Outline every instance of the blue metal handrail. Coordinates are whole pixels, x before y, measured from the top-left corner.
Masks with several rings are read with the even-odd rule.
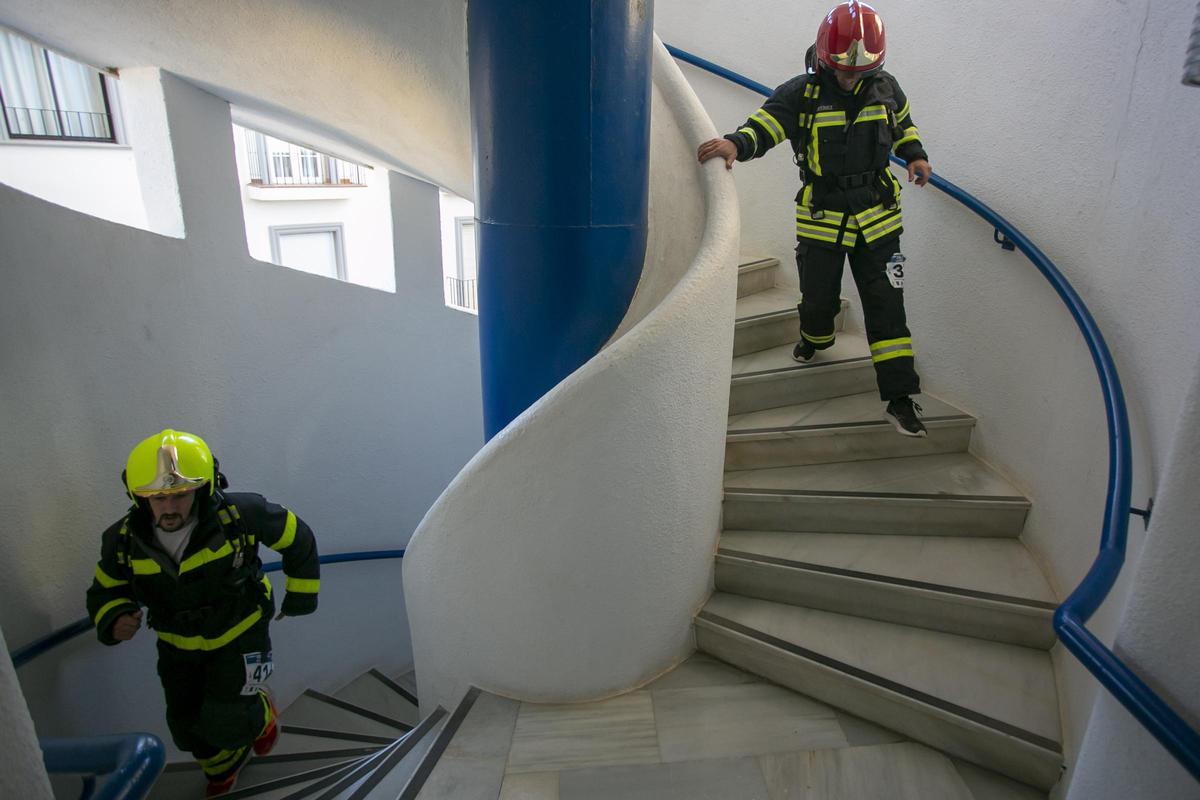
[[[148,794],[165,765],[165,748],[159,737],[146,733],[127,734],[84,738],[40,739],[46,771],[53,774],[84,774],[84,788],[80,800],[139,800]],[[97,791],[97,776],[107,776]]]
[[[84,617],[10,652],[10,656],[15,667],[19,668],[41,655],[93,628],[91,618]],[[404,556],[404,549],[354,552],[326,555],[319,558],[321,564],[400,558]],[[281,561],[263,565],[263,572],[268,573],[282,570]]]
[[[1131,440],[1126,405],[1114,361],[1100,331],[1085,303],[1055,265],[1023,234],[991,208],[950,181],[934,173],[930,182],[989,222],[1008,241],[997,239],[1006,249],[1019,248],[1051,284],[1076,322],[1090,351],[1102,387],[1109,438],[1109,475],[1099,553],[1086,577],[1054,614],[1054,627],[1061,641],[1077,658],[1199,782],[1200,778],[1200,733],[1196,732],[1111,651],[1083,626],[1110,592],[1124,561],[1131,493]],[[772,89],[691,53],[666,44],[668,51],[677,58],[768,97]],[[892,161],[906,167],[905,161],[892,155]]]

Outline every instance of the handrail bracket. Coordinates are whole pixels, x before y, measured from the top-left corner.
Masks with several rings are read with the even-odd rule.
[[[1145,509],[1130,507],[1129,511],[1131,515],[1136,515],[1142,518],[1144,529],[1148,529],[1149,524],[1154,505],[1154,497],[1149,497]]]

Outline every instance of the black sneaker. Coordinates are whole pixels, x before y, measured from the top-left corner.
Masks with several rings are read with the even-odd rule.
[[[884,418],[893,424],[897,431],[903,435],[913,437],[924,437],[928,434],[926,428],[918,418],[918,414],[923,411],[920,405],[916,403],[909,397],[905,396],[889,402],[884,413]]]
[[[803,363],[811,362],[815,356],[816,352],[815,346],[803,338],[796,345],[793,350],[792,356],[795,361]]]

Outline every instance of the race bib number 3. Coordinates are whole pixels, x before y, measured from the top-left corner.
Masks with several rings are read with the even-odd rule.
[[[903,255],[897,252],[891,256],[885,267],[885,272],[892,287],[896,289],[902,289],[904,284],[904,263],[906,259]]]
[[[251,696],[261,689],[273,672],[272,652],[257,652],[244,654],[244,661],[246,680],[240,693],[245,696]]]

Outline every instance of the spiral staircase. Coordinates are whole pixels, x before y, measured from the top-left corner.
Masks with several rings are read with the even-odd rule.
[[[774,260],[740,266],[738,312],[727,444],[723,530],[716,558],[716,591],[696,619],[698,648],[730,663],[1027,784],[1048,790],[1061,775],[1062,753],[1057,692],[1050,654],[1055,596],[1019,537],[1029,504],[1007,480],[967,452],[974,420],[966,413],[929,395],[922,396],[928,438],[899,437],[881,417],[869,350],[862,334],[846,332],[812,364],[798,365],[789,356],[797,331],[794,296],[773,287]]]
[[[1051,661],[1053,593],[1018,537],[1029,504],[1006,480],[967,452],[973,418],[931,396],[921,396],[929,437],[901,438],[881,419],[869,350],[861,334],[841,328],[837,345],[812,364],[798,365],[789,358],[796,328],[794,292],[775,285],[779,262],[768,258],[739,265],[722,533],[715,566],[716,590],[695,619],[698,653],[677,670],[629,694],[596,703],[560,706],[520,703],[472,687],[452,714],[439,706],[420,719],[413,672],[392,679],[373,669],[330,695],[310,689],[284,711],[281,743],[271,755],[249,761],[231,798],[354,800],[565,798],[643,791],[672,798],[706,769],[713,796],[842,798],[904,780],[894,796],[1027,800],[1044,796],[1062,770],[1057,698]],[[193,763],[169,765],[152,797],[200,796],[204,780]],[[629,720],[639,699],[653,710],[649,729],[612,729],[614,708]],[[681,739],[678,720],[689,718],[709,721]],[[667,789],[656,770],[676,770]]]

